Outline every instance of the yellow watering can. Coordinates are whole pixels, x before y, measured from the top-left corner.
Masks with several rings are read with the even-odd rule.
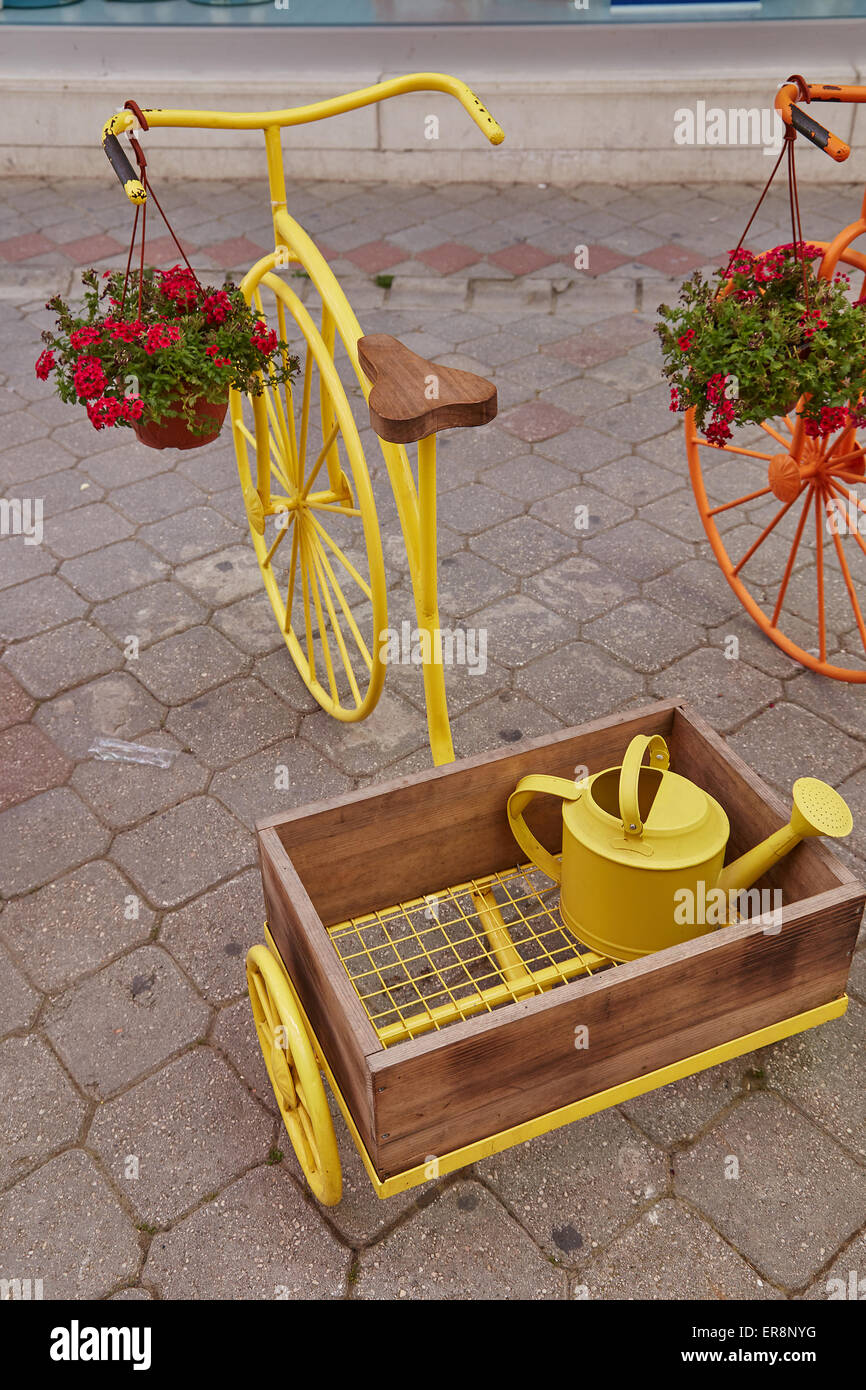
[[[795,782],[790,823],[723,869],[730,822],[720,804],[699,786],[670,770],[668,745],[659,734],[632,738],[620,767],[609,768],[579,782],[542,774],[523,777],[508,800],[508,817],[513,834],[530,861],[561,885],[560,915],[576,937],[588,947],[618,962],[635,959],[713,930],[719,921],[678,921],[674,910],[685,889],[694,893],[696,902],[704,903],[711,888],[736,897],[806,836],[845,837],[853,827],[851,812],[841,795],[821,780],[803,777]],[[562,863],[535,838],[523,818],[527,805],[539,793],[547,793],[563,798]]]

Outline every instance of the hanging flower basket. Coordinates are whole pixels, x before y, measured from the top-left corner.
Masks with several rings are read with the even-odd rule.
[[[866,315],[862,306],[848,298],[849,278],[839,272],[829,279],[820,278],[813,263],[824,255],[821,248],[798,240],[760,255],[738,248],[726,268],[707,279],[698,272],[683,284],[677,306],[660,305],[657,332],[661,338],[665,374],[671,386],[671,411],[684,412],[694,407],[697,425],[710,443],[723,444],[732,437],[732,428],[785,414],[797,407],[808,435],[820,438],[844,427],[866,425],[866,406],[860,404],[866,378]]]
[[[129,427],[147,447],[189,449],[211,442],[220,433],[231,389],[261,395],[266,377],[271,385],[291,381],[298,372],[298,360],[228,280],[222,288],[202,285],[191,269],[175,266],[165,272],[144,267],[133,290],[122,272],[105,272],[102,282],[94,269],[83,272],[84,308],[76,312],[58,295],[47,304],[56,314],[56,331],[42,333],[46,346],[36,362],[36,375],[44,380],[53,375],[57,392],[64,401],[83,404],[95,429]]]

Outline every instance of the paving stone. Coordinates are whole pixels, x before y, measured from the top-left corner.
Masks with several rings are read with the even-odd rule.
[[[4,449],[2,461],[2,475],[7,486],[68,469],[74,464],[76,456],[56,435],[51,439],[41,438]],[[3,413],[4,423],[9,414]]]
[[[20,958],[34,983],[41,989],[52,993],[149,937],[154,919],[152,912],[132,894],[131,885],[106,861],[94,861],[52,882],[35,893],[7,904],[2,917],[2,935]]]
[[[242,672],[249,662],[231,643],[208,627],[201,626],[192,628],[152,645],[141,656],[136,668],[137,678],[165,705],[178,705],[195,698],[214,686]]]
[[[582,1262],[597,1245],[605,1245],[646,1204],[665,1190],[668,1178],[666,1155],[638,1136],[617,1111],[607,1111],[535,1139],[476,1164],[476,1172],[496,1193],[553,1262],[569,1266]]]
[[[89,554],[65,562],[61,567],[61,576],[86,598],[95,601],[105,600],[165,577],[169,572],[169,566],[136,540],[126,540],[107,546]]]
[[[209,506],[194,506],[188,510],[174,514],[139,529],[139,537],[172,564],[181,564],[226,547],[242,539],[242,530]]]
[[[560,462],[575,473],[587,473],[611,461],[629,455],[629,445],[585,425],[576,425],[556,437],[536,444],[536,453]]]
[[[437,511],[442,521],[462,535],[476,535],[496,523],[517,515],[522,509],[521,505],[488,488],[472,483],[448,491],[439,500]]]
[[[763,1276],[790,1290],[805,1285],[837,1247],[866,1221],[866,1173],[831,1140],[772,1094],[760,1092],[739,1106],[690,1151],[675,1157],[675,1190],[706,1214],[716,1228]],[[739,1175],[737,1181],[727,1177],[730,1156],[738,1159]]]
[[[46,529],[45,539],[51,551],[61,560],[71,559],[96,550],[101,552],[104,548],[131,535],[134,527],[110,506],[98,502],[86,509],[80,507],[64,516],[54,517]]]
[[[203,604],[175,583],[169,581],[155,583],[96,606],[93,610],[93,618],[119,641],[124,642],[130,636],[137,637],[142,649],[153,642],[189,628],[206,619],[208,610]]]
[[[477,1183],[461,1182],[447,1189],[436,1201],[361,1255],[355,1297],[365,1300],[458,1300],[462,1299],[511,1300],[550,1300],[564,1297],[563,1278],[489,1192]]]
[[[47,883],[69,869],[102,852],[111,837],[69,788],[61,787],[42,793],[3,812],[0,818],[0,889],[5,897],[23,893]]]
[[[736,616],[739,608],[738,600],[726,583],[719,568],[704,559],[693,559],[677,566],[668,573],[645,585],[644,592],[647,597],[669,609],[680,617],[699,618],[703,624],[716,624]]]
[[[295,1185],[278,1164],[250,1172],[165,1234],[158,1234],[152,1242],[142,1278],[165,1298],[267,1299],[314,1300],[343,1298],[347,1289],[351,1252],[337,1241],[322,1221],[315,1218]]]
[[[102,1101],[141,1078],[204,1034],[210,1012],[166,953],[155,945],[144,945],[67,990],[47,1007],[43,1029],[78,1084]]]
[[[60,577],[46,575],[0,591],[0,641],[12,641],[29,637],[55,627],[68,620],[79,617],[86,611],[87,605]]]
[[[498,563],[492,564],[469,551],[459,551],[439,557],[439,596],[440,616],[458,618],[482,604],[514,591],[517,586],[515,579],[504,571]],[[413,630],[417,621],[413,602],[405,591],[402,595],[389,594],[389,622],[395,631],[400,632],[403,619],[410,621]]]
[[[635,507],[640,507],[642,517],[645,506],[668,494],[673,493],[679,485],[678,479],[667,470],[659,467],[636,455],[619,458],[613,462],[593,470],[592,484]]]
[[[827,719],[855,738],[862,738],[863,732],[862,712],[864,697],[864,685],[829,679],[811,671],[804,671],[786,684],[787,694],[791,702],[808,709],[818,716]]]
[[[116,645],[90,622],[74,621],[62,627],[11,646],[5,654],[4,662],[29,693],[40,699],[48,699],[67,688],[119,668],[123,663],[123,657]]]
[[[245,757],[297,731],[297,717],[286,705],[256,680],[244,678],[226,683],[171,711],[165,725],[206,765],[219,768]]]
[[[166,471],[171,467],[174,455],[172,451],[151,449],[135,440],[130,431],[122,431],[127,442],[118,443],[117,436],[113,439],[107,438],[100,447],[98,432],[94,431],[87,420],[54,432],[53,436],[85,458],[84,466],[89,476],[96,482],[114,490]],[[106,436],[113,435],[115,431],[106,431]]]
[[[212,1003],[221,1003],[235,997],[246,990],[245,961],[247,950],[262,939],[262,926],[265,916],[260,875],[257,870],[251,870],[204,894],[179,910],[165,915],[159,939]]]
[[[221,805],[210,797],[196,797],[153,817],[136,828],[118,835],[112,847],[112,857],[157,907],[175,907],[207,888],[254,862],[255,848],[251,839]]]
[[[562,358],[579,367],[589,367],[613,357],[618,357],[627,349],[635,344],[646,340],[652,333],[650,327],[631,315],[621,314],[556,341],[544,345],[542,350],[555,357]]]
[[[584,1299],[609,1301],[648,1300],[678,1301],[686,1298],[703,1301],[776,1299],[782,1296],[756,1274],[734,1249],[695,1214],[670,1199],[659,1202],[614,1241],[580,1276],[579,1293]]]
[[[587,482],[581,482],[565,491],[535,503],[530,514],[574,537],[576,543],[583,543],[586,539],[611,526],[615,525],[634,514],[631,507],[597,490]]]
[[[554,462],[545,458],[527,454],[498,463],[481,474],[481,484],[493,488],[516,501],[533,502],[567,488],[572,481],[572,475]]]
[[[630,581],[611,573],[595,561],[585,556],[573,554],[527,580],[523,590],[549,608],[579,623],[609,611],[625,600],[638,594],[637,586]]]
[[[230,547],[184,565],[176,570],[175,578],[209,606],[223,606],[261,589],[262,581],[255,553],[250,545]]]
[[[73,787],[114,830],[126,829],[152,815],[205,790],[211,774],[186,753],[178,752],[178,742],[164,731],[142,735],[140,741],[144,746],[176,751],[170,767],[91,758],[77,767],[70,780]]]
[[[56,562],[43,544],[30,544],[24,535],[11,535],[0,541],[0,589],[18,585],[51,572],[55,568]]]
[[[257,591],[248,597],[215,612],[211,621],[240,650],[256,656],[285,649],[284,638],[270,605]]]
[[[691,1075],[622,1104],[619,1109],[657,1144],[666,1148],[691,1141],[720,1115],[751,1090],[763,1088],[765,1079],[760,1053],[750,1053],[709,1069]]]
[[[350,790],[353,783],[313,748],[294,740],[290,743],[280,743],[217,773],[210,787],[211,794],[223,801],[248,828],[253,829],[257,820]]]
[[[121,513],[137,526],[158,522],[165,518],[172,518],[184,513],[185,509],[203,501],[202,492],[185,476],[172,472],[157,475],[113,490],[111,498],[112,506],[119,508]]]
[[[618,526],[615,531],[592,537],[585,542],[586,552],[611,569],[636,580],[650,580],[670,569],[678,562],[692,558],[692,547],[676,540],[653,526],[634,520]]]
[[[80,1150],[60,1154],[0,1197],[0,1263],[4,1277],[43,1279],[43,1298],[55,1300],[100,1298],[120,1282],[136,1277],[141,1257],[136,1230],[91,1158]]]
[[[130,741],[160,725],[163,708],[126,672],[116,672],[66,692],[41,705],[35,716],[35,721],[63,751],[75,758],[85,758],[96,738],[107,737]]]
[[[549,610],[532,598],[518,594],[500,599],[472,615],[472,625],[477,628],[486,628],[488,633],[488,653],[497,664],[509,669],[521,667],[573,637],[575,632],[575,623]]]
[[[670,433],[671,417],[669,406],[669,389],[661,385],[640,393],[629,402],[614,407],[604,412],[599,421],[602,427],[618,438],[633,444],[641,444],[650,437]]]
[[[656,604],[643,599],[634,599],[585,625],[582,632],[585,638],[606,648],[637,671],[656,672],[680,655],[704,642],[704,629],[682,618],[674,619]]]
[[[519,689],[530,695],[566,725],[576,725],[616,710],[634,701],[643,692],[644,682],[640,675],[589,643],[575,642],[525,666],[516,676],[515,683]]]
[[[472,538],[472,548],[509,572],[519,576],[534,574],[573,552],[574,542],[532,516],[521,516],[499,525],[493,526],[481,535]]]
[[[8,952],[0,948],[0,968],[2,972],[0,979],[0,1035],[14,1030],[26,1028],[32,1023],[41,1002],[40,996],[13,962]],[[2,1152],[0,1152],[0,1163],[2,1163]]]
[[[0,730],[28,719],[34,708],[34,703],[16,682],[5,668],[0,665]]]
[[[662,696],[676,697],[687,691],[689,702],[720,732],[729,733],[745,720],[755,716],[783,696],[781,684],[739,660],[728,660],[721,648],[703,647],[678,660],[666,669],[653,675],[650,682],[653,693]]]
[[[866,1003],[866,952],[859,950],[853,957],[849,976],[848,987],[849,991],[859,998],[862,1002]]]
[[[0,732],[0,811],[65,782],[72,766],[57,747],[34,724],[19,724]]]
[[[791,704],[781,703],[763,712],[730,739],[731,746],[761,775],[788,794],[795,778],[802,776],[821,777],[837,786],[865,760],[862,746],[809,713]]]
[[[548,401],[535,400],[518,407],[500,418],[502,426],[518,438],[529,444],[538,443],[562,434],[574,425],[574,419],[569,413]]]
[[[0,1045],[0,1124],[4,1138],[0,1159],[0,1180],[4,1185],[20,1176],[53,1152],[77,1138],[87,1109],[52,1054],[39,1037],[31,1035],[27,1037],[10,1037]]]
[[[341,771],[350,777],[378,771],[427,742],[426,722],[414,708],[385,689],[372,713],[362,722],[336,724],[322,709],[304,717],[301,723],[301,735],[330,760]]]
[[[553,732],[558,724],[555,718],[533,701],[509,690],[501,690],[452,720],[452,734],[457,757],[464,757],[492,749],[505,749],[522,741]],[[399,772],[407,770],[401,765]]]
[[[778,1090],[831,1134],[848,1150],[862,1157],[866,1155],[866,1087],[864,1075],[866,1064],[863,1042],[866,1009],[852,999],[844,1016],[821,1027],[798,1034],[762,1052],[763,1064],[769,1085]]]
[[[164,1226],[269,1154],[274,1121],[255,1102],[225,1062],[208,1048],[202,1046],[181,1057],[135,1087],[98,1108],[88,1136],[89,1145],[98,1152],[119,1190],[124,1192],[139,1217],[149,1225]],[[129,1157],[137,1158],[137,1176],[129,1179]],[[190,1162],[190,1135],[196,1135],[196,1161]]]

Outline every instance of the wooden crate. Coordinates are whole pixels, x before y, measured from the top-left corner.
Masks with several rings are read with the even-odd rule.
[[[517,780],[530,771],[573,777],[581,764],[591,773],[618,763],[635,733],[660,733],[669,741],[672,768],[707,789],[726,809],[731,825],[730,860],[788,821],[789,808],[681,701],[664,701],[523,744],[517,751],[490,753],[261,821],[257,828],[269,928],[381,1179],[538,1116],[836,999],[843,994],[866,895],[852,873],[818,841],[804,841],[760,882],[783,891],[782,931],[770,936],[759,923],[741,922],[675,947],[385,1047],[371,1023],[326,929],[336,923],[513,866],[522,859],[508,827],[504,805]],[[540,798],[532,822],[551,850],[561,848],[561,808],[553,798]],[[590,1046],[575,1049],[575,1026],[589,1027]]]

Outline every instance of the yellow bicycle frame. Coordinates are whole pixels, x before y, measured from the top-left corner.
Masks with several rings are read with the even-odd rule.
[[[340,311],[322,325],[322,336],[337,330],[362,384],[367,380],[358,366],[357,343],[363,331],[340,291],[332,270],[304,229],[288,213],[280,129],[328,118],[402,94],[425,91],[442,92],[457,99],[490,142],[496,146],[504,140],[504,132],[468,85],[447,74],[416,73],[376,84],[338,97],[281,111],[231,112],[152,108],[141,109],[149,127],[264,131],[276,251],[253,266],[240,286],[246,291],[277,265],[300,258],[324,303],[336,301]],[[412,581],[419,629],[425,633],[423,675],[431,752],[437,766],[453,760],[454,754],[446,703],[437,594],[436,493],[436,435],[419,442],[417,489],[405,447],[383,442],[383,449],[404,537]],[[139,128],[136,115],[126,108],[113,115],[103,128],[102,141]],[[259,494],[267,506],[271,474],[266,455],[257,460]],[[126,194],[133,203],[146,202],[146,189],[133,177],[123,180]],[[340,486],[334,450],[327,457],[330,487],[336,492]]]

